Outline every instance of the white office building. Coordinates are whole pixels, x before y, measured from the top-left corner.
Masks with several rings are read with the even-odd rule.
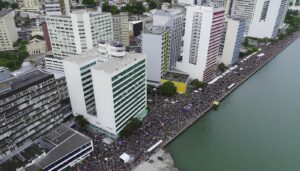
[[[238,61],[241,46],[242,44],[245,27],[245,23],[242,19],[236,18],[226,18],[223,30],[222,38],[221,43],[220,52],[219,57],[220,55],[220,62],[225,64],[226,66],[230,65]]]
[[[97,45],[98,41],[103,40],[109,41],[112,40],[112,19],[110,13],[94,12],[88,12],[84,10],[79,10],[71,13],[70,15],[64,16],[55,15],[51,16],[46,16],[47,25],[53,53],[53,57],[46,57],[45,59],[46,67],[49,69],[59,70],[63,71],[62,64],[62,60],[69,57],[79,54],[87,50],[92,48]]]
[[[72,107],[73,113],[75,116],[80,115],[84,116],[92,125],[110,135],[116,137],[129,120],[134,117],[146,114],[146,60],[144,55],[137,53],[127,53],[124,46],[118,43],[108,44],[100,42],[98,47],[87,51],[75,57],[64,59],[64,66],[68,89]]]
[[[146,55],[147,59],[147,78],[148,84],[158,85],[160,82],[161,77],[170,69],[170,31],[169,27],[161,26],[152,26],[148,28],[147,29],[147,30],[142,33],[142,53]]]
[[[192,79],[198,79],[201,81],[208,81],[214,77],[214,73],[217,66],[218,54],[221,38],[224,21],[224,8],[217,9],[212,7],[200,6],[187,6],[186,17],[185,29],[185,33],[183,38],[184,42],[183,47],[182,60],[177,62],[176,68],[189,74]]]
[[[232,2],[231,15],[237,17],[244,19],[246,22],[245,36],[261,38],[275,38],[277,35],[281,27],[283,26],[284,20],[288,5],[289,0],[233,0]]]
[[[183,13],[183,9],[177,8],[178,9],[172,8],[174,9],[157,10],[153,16],[153,25],[156,26],[166,26],[170,28],[170,68],[175,68],[177,60],[180,59],[180,54],[182,51],[182,40],[184,29],[184,24],[185,14]]]
[[[16,28],[14,20],[15,12],[15,11],[8,9],[2,9],[4,10],[0,10],[0,51],[13,50],[13,44],[18,38],[17,28]]]

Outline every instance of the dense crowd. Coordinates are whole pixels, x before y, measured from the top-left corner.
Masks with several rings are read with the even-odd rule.
[[[162,96],[157,93],[153,93],[149,97],[152,101],[148,106],[150,110],[144,120],[142,127],[135,131],[131,136],[124,138],[119,138],[109,145],[102,142],[104,135],[86,131],[84,133],[93,139],[94,145],[94,152],[81,163],[73,167],[72,170],[83,171],[124,171],[131,170],[131,164],[125,164],[118,158],[123,152],[134,156],[135,160],[134,161],[135,165],[144,160],[147,160],[151,154],[146,151],[148,149],[160,140],[163,140],[163,145],[170,141],[212,107],[212,102],[216,100],[218,101],[226,96],[234,87],[229,89],[228,87],[233,84],[237,86],[273,57],[279,53],[291,42],[300,36],[300,32],[297,32],[293,35],[285,38],[275,43],[265,44],[260,46],[261,50],[254,55],[248,58],[241,59],[232,70],[212,84],[210,84],[202,90],[193,90],[184,95],[178,94],[172,97],[168,97]],[[258,55],[263,53],[265,55]]]

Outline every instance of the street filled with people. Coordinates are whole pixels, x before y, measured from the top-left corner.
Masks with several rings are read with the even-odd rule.
[[[286,37],[279,41],[261,45],[259,46],[260,50],[254,54],[241,59],[223,74],[221,73],[218,80],[215,80],[212,84],[208,84],[207,88],[190,90],[185,94],[177,94],[171,97],[167,97],[159,94],[159,92],[155,92],[148,95],[148,98],[152,100],[148,105],[149,110],[147,115],[143,121],[142,127],[136,130],[129,136],[123,138],[119,138],[109,145],[103,142],[105,135],[86,130],[82,132],[92,138],[94,145],[94,152],[82,162],[74,166],[71,170],[84,171],[124,171],[131,170],[132,164],[128,163],[126,164],[120,160],[119,156],[125,153],[134,157],[133,165],[136,165],[143,161],[147,160],[153,152],[147,152],[148,149],[160,140],[164,141],[158,148],[162,147],[172,140],[184,130],[208,111],[213,105],[213,101],[219,101],[230,93],[233,89],[239,85],[280,52],[293,41],[300,36],[300,32],[296,32],[292,35]]]

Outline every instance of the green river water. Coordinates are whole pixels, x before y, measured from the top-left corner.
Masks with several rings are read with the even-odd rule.
[[[171,153],[178,169],[181,171],[300,171],[300,39],[298,39],[276,57],[268,64],[226,98],[221,104],[218,111],[212,111],[208,113],[166,147],[167,151]]]

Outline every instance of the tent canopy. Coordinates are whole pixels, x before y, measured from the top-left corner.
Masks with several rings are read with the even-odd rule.
[[[124,153],[120,156],[120,158],[124,163],[128,163],[130,160],[130,156],[128,154]]]

